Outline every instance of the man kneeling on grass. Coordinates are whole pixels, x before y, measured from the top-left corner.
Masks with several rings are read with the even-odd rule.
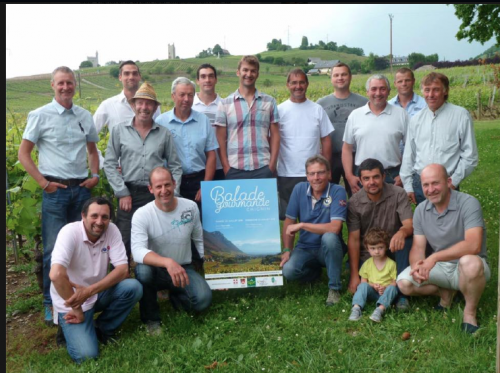
[[[349,320],[356,321],[361,318],[362,311],[368,299],[377,301],[377,306],[370,317],[373,322],[381,322],[386,309],[391,305],[398,293],[396,286],[396,263],[387,256],[387,250],[389,246],[390,238],[388,233],[378,228],[371,228],[364,237],[364,244],[371,257],[362,266],[359,272],[361,278],[361,282],[358,286],[352,302],[353,306]]]
[[[326,158],[318,154],[307,159],[305,166],[307,182],[301,182],[294,187],[286,212],[286,217],[283,227],[283,236],[284,248],[280,265],[283,269],[283,276],[288,280],[299,280],[305,282],[313,281],[321,275],[321,268],[326,267],[329,280],[328,284],[329,290],[326,305],[331,306],[340,301],[341,279],[341,269],[343,257],[347,251],[347,247],[341,238],[342,225],[346,218],[347,213],[346,192],[343,187],[329,182],[330,174],[330,164]],[[300,236],[297,244],[292,252],[295,234],[300,230]],[[298,224],[297,219],[301,220]]]
[[[134,306],[142,296],[142,286],[137,280],[128,278],[128,263],[125,249],[119,229],[110,222],[113,210],[111,203],[103,197],[95,197],[86,201],[82,209],[82,221],[67,224],[59,232],[52,255],[50,278],[52,282],[50,290],[54,308],[54,321],[59,327],[56,340],[58,345],[66,344],[68,352],[73,360],[78,363],[98,356],[98,341],[106,343],[116,338],[114,332],[124,321]],[[94,321],[93,315],[97,312],[102,312]],[[115,267],[108,273],[109,262]]]
[[[462,291],[465,301],[461,329],[467,333],[474,334],[479,327],[476,316],[478,303],[491,273],[486,260],[486,231],[480,203],[476,198],[452,189],[452,179],[448,176],[445,166],[438,164],[430,164],[423,169],[420,176],[423,192],[427,200],[416,207],[413,221],[414,231],[413,245],[410,254],[410,266],[397,277],[397,285],[405,295],[435,295],[440,297],[440,302],[435,306],[435,310],[444,310],[450,307],[456,290]],[[426,258],[426,246],[429,243],[433,253]]]

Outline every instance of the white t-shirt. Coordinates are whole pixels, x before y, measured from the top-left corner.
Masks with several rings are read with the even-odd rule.
[[[280,143],[277,172],[279,177],[305,177],[305,162],[310,157],[320,153],[320,146],[321,138],[328,136],[334,129],[324,109],[319,105],[307,99],[305,102],[297,103],[287,100],[278,106],[279,115]]]
[[[116,267],[116,266],[128,263],[125,249],[120,232],[114,223],[110,223],[105,233],[94,244],[89,240],[82,221],[69,223],[60,230],[52,253],[51,264],[59,264],[65,267],[70,281],[76,284],[87,287],[100,281],[107,275],[109,262]],[[51,283],[50,290],[53,305],[54,319],[54,323],[58,324],[58,313],[66,313],[72,309],[64,305],[65,301],[57,292],[53,283]],[[81,305],[84,312],[92,308],[97,300],[98,295],[96,294],[89,298]]]
[[[134,214],[132,219],[131,238],[131,249],[133,256],[135,262],[142,264],[145,256],[152,251],[163,257],[171,258],[180,265],[188,264],[192,262],[191,243],[192,239],[201,257],[204,257],[203,232],[198,208],[195,202],[182,198],[177,198],[178,203],[176,209],[170,212],[165,212],[159,209],[153,201],[138,209]]]
[[[355,145],[356,147],[355,165],[358,166],[366,159],[371,158],[379,160],[383,165],[385,169],[400,165],[402,160],[401,152],[399,146],[401,141],[405,142],[408,122],[408,116],[405,110],[399,107],[387,104],[384,110],[379,115],[375,115],[370,109],[368,102],[366,105],[360,108],[353,110],[349,116],[347,121],[343,139],[344,143]]]

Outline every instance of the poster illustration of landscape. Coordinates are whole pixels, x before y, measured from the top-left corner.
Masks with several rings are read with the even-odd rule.
[[[205,277],[211,289],[227,289],[283,285],[282,271],[279,265],[281,258],[280,229],[279,224],[276,180],[272,179],[208,181],[201,183],[202,197],[202,208],[205,260]]]

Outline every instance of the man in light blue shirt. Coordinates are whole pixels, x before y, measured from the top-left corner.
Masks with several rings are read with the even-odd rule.
[[[413,91],[415,80],[412,70],[408,68],[399,68],[396,72],[394,83],[398,93],[395,97],[388,101],[388,103],[405,109],[409,118],[413,117],[416,114],[426,107],[428,107],[424,99]],[[400,142],[401,155],[404,153],[404,143]]]
[[[82,205],[91,197],[90,189],[99,182],[99,161],[96,144],[99,140],[91,115],[87,110],[73,104],[76,82],[74,72],[67,67],[62,66],[55,69],[52,75],[51,85],[55,94],[52,102],[29,113],[18,156],[20,162],[32,178],[39,184],[43,191],[42,210],[43,272],[43,289],[45,312],[45,324],[53,326],[52,300],[50,294],[50,279],[51,257],[57,236],[61,228],[69,223],[81,220]],[[38,167],[32,159],[31,154],[36,144],[38,151]],[[92,171],[90,178],[88,168]],[[87,166],[87,152],[89,162]]]
[[[174,108],[158,117],[156,122],[165,127],[171,132],[182,167],[183,172],[180,189],[181,196],[196,202],[201,210],[201,181],[208,181],[213,180],[216,162],[215,150],[219,148],[213,129],[207,116],[192,109],[195,92],[195,84],[185,77],[179,77],[173,81],[171,90],[174,103]]]

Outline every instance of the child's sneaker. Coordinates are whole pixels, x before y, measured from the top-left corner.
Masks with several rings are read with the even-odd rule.
[[[357,321],[361,318],[362,314],[361,308],[358,306],[353,306],[351,312],[349,319],[351,321]]]
[[[373,312],[370,318],[372,321],[380,323],[381,322],[385,311],[382,309],[378,307],[373,311]]]

